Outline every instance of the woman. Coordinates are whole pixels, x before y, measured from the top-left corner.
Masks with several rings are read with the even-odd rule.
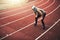
[[[35,7],[36,6],[32,6],[32,10],[34,11],[35,15],[35,24],[34,24],[36,27],[38,19],[41,18],[41,22],[44,30],[45,28],[44,19],[46,15],[46,13],[43,9]]]

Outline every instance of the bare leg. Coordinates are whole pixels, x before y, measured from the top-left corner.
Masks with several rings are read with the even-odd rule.
[[[41,21],[43,28],[44,30],[45,28],[45,24],[43,18]]]
[[[37,25],[38,17],[35,17],[35,25],[34,23],[35,27]]]
[[[44,19],[46,15],[47,14],[44,14],[41,21],[43,28],[44,30],[45,28],[45,26]]]

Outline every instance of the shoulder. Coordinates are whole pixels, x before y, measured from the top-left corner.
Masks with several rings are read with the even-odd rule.
[[[43,9],[41,9],[39,10],[45,12],[45,10]]]

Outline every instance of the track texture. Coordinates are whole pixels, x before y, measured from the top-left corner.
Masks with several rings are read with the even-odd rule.
[[[0,11],[0,40],[60,40],[60,0],[39,0],[35,1],[32,1],[28,3],[22,7],[15,8],[3,10]],[[41,23],[39,18],[38,25],[36,26],[34,26],[34,18],[35,16],[31,8],[33,4],[38,7],[40,8],[44,8],[42,9],[46,10],[47,15],[46,16],[45,21],[44,19],[45,22],[46,28],[44,31],[42,28]],[[44,33],[46,30],[47,32],[45,34]],[[51,26],[52,28],[49,30],[49,29]],[[57,23],[55,23],[56,21]],[[57,21],[58,21],[59,22],[57,22]],[[47,31],[47,30],[48,30],[49,31]]]

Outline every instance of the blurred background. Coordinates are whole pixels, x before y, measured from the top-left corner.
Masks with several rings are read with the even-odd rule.
[[[34,1],[32,0],[0,0],[0,10],[5,9],[17,7],[20,7],[26,4],[31,1]]]

